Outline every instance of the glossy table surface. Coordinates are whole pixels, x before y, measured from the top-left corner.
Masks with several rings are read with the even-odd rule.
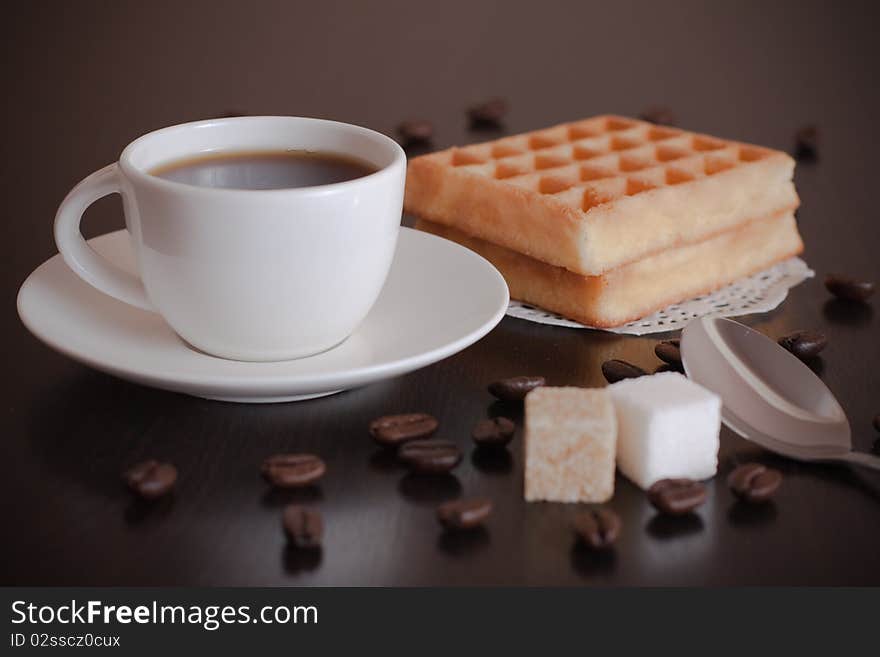
[[[880,354],[876,303],[854,307],[829,300],[820,279],[832,271],[880,281],[880,219],[875,201],[879,110],[876,9],[866,3],[565,3],[449,2],[432,6],[415,3],[73,3],[32,2],[6,11],[2,69],[5,156],[0,164],[5,199],[2,332],[5,372],[3,386],[0,584],[338,585],[598,585],[880,584],[880,477],[865,471],[786,462],[723,430],[719,474],[709,485],[710,499],[694,518],[673,522],[657,517],[641,492],[619,475],[612,507],[623,517],[624,531],[614,552],[596,556],[575,547],[570,523],[579,506],[523,503],[521,432],[507,452],[491,457],[472,451],[469,435],[475,421],[501,411],[484,388],[492,379],[519,374],[542,374],[554,385],[602,386],[601,362],[619,357],[653,369],[656,339],[543,326],[509,318],[471,348],[413,374],[314,401],[264,406],[211,402],[133,385],[90,370],[48,349],[27,333],[15,314],[15,294],[24,277],[55,252],[50,226],[57,204],[79,179],[113,160],[130,139],[161,126],[228,113],[319,115],[392,132],[400,120],[418,116],[435,122],[437,148],[496,136],[469,132],[463,110],[474,101],[500,94],[511,102],[505,129],[511,133],[610,111],[633,116],[652,104],[671,107],[683,127],[788,150],[797,127],[814,121],[822,131],[821,159],[798,167],[799,223],[816,277],[797,288],[777,311],[745,320],[774,338],[799,328],[824,331],[831,343],[815,367],[849,414],[856,449],[872,450],[878,437],[870,421],[880,410]],[[376,415],[406,411],[429,411],[442,421],[438,435],[459,442],[467,457],[452,476],[431,482],[413,477],[371,443],[365,428]],[[258,475],[261,459],[277,451],[313,451],[327,460],[328,474],[315,490],[286,494],[269,491]],[[151,507],[134,504],[118,478],[123,468],[148,456],[171,460],[182,473],[174,499]],[[772,464],[787,475],[777,498],[763,508],[737,505],[723,482],[733,465],[751,458]],[[319,555],[287,552],[280,526],[280,510],[294,500],[321,510],[327,527],[325,547]],[[484,531],[458,536],[441,534],[433,515],[438,501],[469,495],[489,495],[497,508]],[[84,230],[90,237],[122,226],[118,199],[105,199],[89,210]]]

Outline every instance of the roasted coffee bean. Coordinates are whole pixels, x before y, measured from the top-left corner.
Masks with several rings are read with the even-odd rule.
[[[432,140],[434,130],[433,124],[428,121],[422,120],[409,120],[403,122],[398,126],[397,130],[401,138],[401,143],[406,146],[420,144],[426,144]]]
[[[289,505],[282,511],[282,525],[290,545],[296,548],[310,549],[320,547],[323,539],[323,520],[319,513],[299,505]]]
[[[169,463],[162,463],[152,459],[137,464],[123,474],[124,481],[131,490],[143,499],[150,500],[156,499],[170,493],[174,488],[178,475],[176,467]]]
[[[745,501],[752,503],[764,502],[774,494],[782,482],[782,474],[777,470],[770,468],[758,463],[747,463],[739,466],[730,473],[727,479],[727,484],[736,496]]]
[[[804,161],[810,161],[818,159],[819,153],[819,131],[816,125],[806,125],[797,130],[795,134],[794,157],[799,160]]]
[[[639,115],[639,118],[645,121],[659,125],[672,126],[676,125],[677,121],[675,115],[669,108],[660,106],[653,106],[648,108]]]
[[[503,401],[512,402],[517,402],[522,401],[529,392],[534,389],[545,385],[545,378],[541,376],[519,376],[492,382],[488,387],[488,391],[497,398]]]
[[[500,127],[503,119],[507,113],[508,109],[508,105],[506,100],[501,98],[494,98],[487,101],[471,106],[468,110],[468,115],[472,127],[479,128],[491,127],[495,128]]]
[[[879,414],[874,417],[872,422],[873,426],[876,431],[880,432],[880,414]]]
[[[827,276],[825,280],[825,285],[828,291],[833,295],[838,298],[850,301],[864,302],[873,294],[875,286],[873,282],[867,281],[860,281],[847,277],[832,274]]]
[[[407,443],[401,446],[398,451],[398,458],[409,466],[413,472],[431,474],[446,473],[458,465],[463,457],[460,450],[455,444],[444,440],[433,439],[431,440],[420,440]]]
[[[621,380],[631,378],[636,378],[647,374],[642,368],[622,360],[617,359],[613,359],[604,362],[601,367],[603,375],[609,383],[614,383]]]
[[[480,421],[474,428],[472,432],[472,437],[475,443],[480,446],[503,446],[508,444],[513,438],[515,431],[515,425],[510,419],[502,417],[497,417]]]
[[[412,413],[408,414],[390,415],[377,418],[370,423],[369,432],[376,442],[384,446],[395,446],[413,440],[427,438],[435,432],[439,424],[436,418],[428,414],[422,413]]]
[[[655,353],[658,358],[668,364],[673,365],[682,365],[680,346],[680,340],[674,339],[660,342],[655,346]]]
[[[622,524],[620,517],[614,512],[609,509],[600,508],[591,510],[578,514],[575,518],[574,527],[582,542],[591,549],[605,549],[614,544],[619,535]]]
[[[492,501],[486,498],[470,498],[472,499],[454,500],[440,505],[437,509],[437,518],[441,525],[450,530],[472,529],[482,525],[489,516],[493,508]]]
[[[672,478],[658,481],[648,489],[648,498],[652,505],[660,512],[667,515],[683,515],[691,512],[704,503],[707,498],[707,488],[702,482],[683,478]]]
[[[801,360],[805,361],[815,357],[827,346],[827,337],[822,333],[814,331],[803,331],[796,331],[788,335],[782,337],[777,341],[780,345]]]
[[[261,474],[268,483],[281,488],[292,488],[308,486],[314,483],[324,475],[326,468],[324,461],[314,454],[276,454],[263,461],[261,468]]]

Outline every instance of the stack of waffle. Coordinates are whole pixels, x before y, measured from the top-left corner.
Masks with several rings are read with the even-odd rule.
[[[408,171],[404,209],[420,218],[416,227],[458,242],[490,260],[507,280],[512,297],[594,327],[615,327],[670,305],[711,291],[800,253],[803,247],[793,216],[799,202],[792,180],[794,161],[786,153],[616,116],[601,116],[495,141],[441,151],[413,159]]]

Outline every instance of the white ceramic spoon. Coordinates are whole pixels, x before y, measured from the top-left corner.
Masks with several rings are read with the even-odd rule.
[[[823,381],[795,356],[761,333],[730,319],[706,317],[689,323],[682,332],[681,351],[685,371],[690,378],[720,396],[723,402],[722,419],[726,425],[741,436],[767,449],[797,460],[850,463],[880,470],[880,457],[852,450],[850,426],[843,410]]]

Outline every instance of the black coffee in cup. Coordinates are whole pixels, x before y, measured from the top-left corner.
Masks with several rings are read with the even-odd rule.
[[[222,152],[198,155],[163,164],[151,170],[150,174],[164,179],[202,187],[258,190],[299,188],[348,181],[362,177],[377,171],[376,167],[364,161],[340,154],[320,151],[294,150],[268,150],[262,151]]]

